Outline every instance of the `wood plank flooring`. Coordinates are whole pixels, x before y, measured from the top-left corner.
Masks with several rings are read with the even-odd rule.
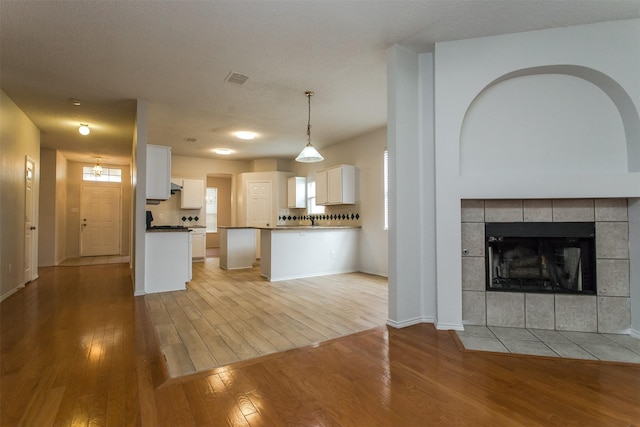
[[[383,326],[310,346],[272,354],[175,379],[168,379],[158,339],[149,318],[144,298],[133,298],[129,268],[124,265],[40,268],[40,278],[0,304],[0,425],[7,426],[408,426],[638,426],[640,418],[640,369],[637,365],[502,354],[461,351],[453,333],[435,330],[432,325],[422,324],[398,330]]]
[[[260,268],[227,271],[219,268],[215,259],[210,258],[202,263],[194,263],[193,278],[184,291],[148,295],[144,297],[166,359],[170,376],[177,377],[243,360],[313,344],[375,327],[384,325],[387,319],[387,278],[359,273],[344,274],[278,282],[269,282],[260,275]]]

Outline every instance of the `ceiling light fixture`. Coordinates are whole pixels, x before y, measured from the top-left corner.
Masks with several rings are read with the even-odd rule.
[[[234,133],[234,134],[238,139],[247,140],[251,140],[255,139],[257,135],[255,132],[247,131],[239,131]]]
[[[100,158],[97,158],[96,160],[96,164],[92,169],[93,174],[97,177],[101,176],[103,172],[103,170],[102,166],[100,166],[99,162]]]
[[[308,114],[307,137],[307,144],[296,158],[295,160],[299,162],[310,163],[323,161],[324,159],[316,149],[312,146],[311,141],[311,128],[310,121],[311,109],[310,102],[311,96],[313,96],[315,92],[308,91],[304,93],[308,99]]]
[[[223,155],[229,155],[233,153],[234,152],[230,149],[226,148],[218,148],[213,150],[216,154]]]
[[[80,134],[85,136],[90,134],[90,129],[88,124],[81,124],[78,130]]]

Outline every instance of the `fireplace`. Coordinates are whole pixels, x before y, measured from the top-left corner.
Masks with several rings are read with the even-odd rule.
[[[486,291],[542,293],[562,293],[596,295],[595,223],[591,222],[518,222],[514,223],[485,223],[486,261]]]

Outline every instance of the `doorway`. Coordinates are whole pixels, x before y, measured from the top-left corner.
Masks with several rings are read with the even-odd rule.
[[[82,184],[81,190],[80,256],[89,256],[119,255],[121,244],[121,187],[105,184]]]
[[[25,166],[25,208],[24,216],[25,220],[24,229],[24,281],[27,283],[37,278],[37,253],[38,249],[37,244],[36,212],[35,193],[35,176],[36,164],[33,159],[26,157]]]

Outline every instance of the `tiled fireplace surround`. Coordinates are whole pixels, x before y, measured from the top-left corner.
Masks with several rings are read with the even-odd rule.
[[[506,200],[463,200],[461,206],[462,230],[462,312],[464,324],[539,329],[607,333],[628,333],[631,325],[630,289],[629,233],[627,199],[576,199],[524,200],[510,199]],[[597,295],[542,294],[538,293],[490,292],[485,291],[485,222],[596,222],[596,261]]]

